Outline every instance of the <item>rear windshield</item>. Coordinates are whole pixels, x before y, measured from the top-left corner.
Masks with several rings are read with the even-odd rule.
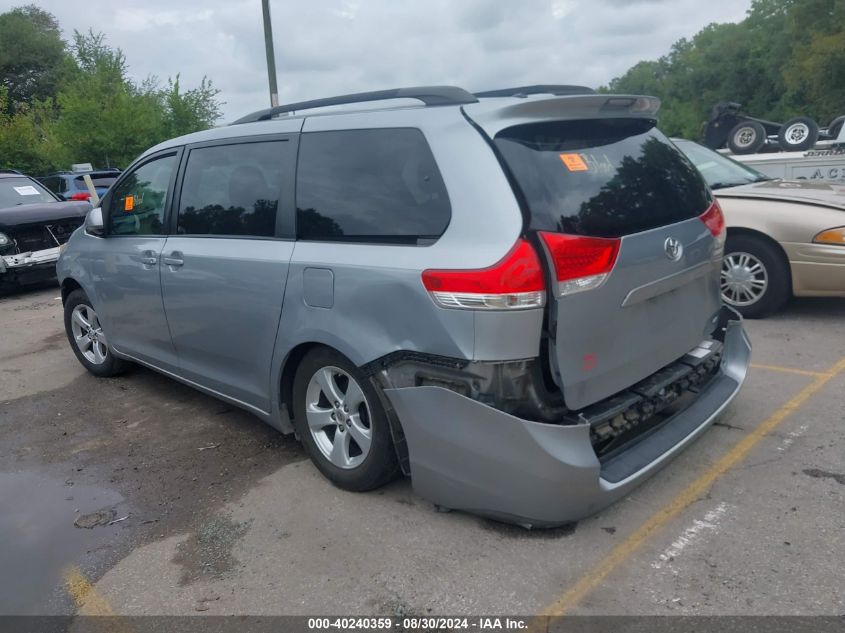
[[[642,119],[599,119],[534,123],[507,128],[496,136],[495,142],[517,182],[530,211],[532,229],[602,237],[618,237],[674,223],[700,215],[711,203],[711,195],[703,179],[688,159],[657,130],[653,121]]]
[[[120,174],[113,173],[109,174],[89,174],[91,178],[93,186],[96,188],[108,188],[115,182]],[[85,191],[87,188],[83,176],[77,176],[74,180],[74,185],[77,190]]]

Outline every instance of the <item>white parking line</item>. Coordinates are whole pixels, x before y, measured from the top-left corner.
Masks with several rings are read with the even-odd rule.
[[[665,566],[676,572],[672,564],[686,548],[701,538],[703,532],[707,531],[712,532],[717,532],[721,522],[728,510],[728,506],[725,502],[721,502],[714,508],[706,513],[702,519],[697,519],[689,526],[683,532],[651,565],[653,569],[660,569]]]

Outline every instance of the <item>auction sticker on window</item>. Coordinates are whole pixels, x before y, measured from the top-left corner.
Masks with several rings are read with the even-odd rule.
[[[18,186],[14,187],[15,190],[19,195],[24,196],[35,195],[39,195],[39,191],[35,187],[30,185],[24,186]]]
[[[130,195],[126,195],[124,203],[124,212],[132,212],[134,209],[134,196]]]
[[[576,153],[559,153],[560,158],[569,171],[576,172],[581,172],[590,170],[588,166],[580,154]]]

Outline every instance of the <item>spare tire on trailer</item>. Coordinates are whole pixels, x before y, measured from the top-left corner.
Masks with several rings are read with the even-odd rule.
[[[778,133],[778,139],[780,147],[785,151],[805,151],[812,148],[818,140],[819,134],[819,127],[815,121],[807,117],[797,117],[788,121],[782,125]]]
[[[832,120],[828,127],[828,134],[835,140],[837,139],[842,128],[843,124],[845,124],[845,115],[836,117]]]
[[[739,123],[732,128],[728,135],[727,144],[729,149],[735,154],[749,154],[756,153],[765,146],[767,138],[765,129],[763,125],[757,121],[751,120],[747,120]]]

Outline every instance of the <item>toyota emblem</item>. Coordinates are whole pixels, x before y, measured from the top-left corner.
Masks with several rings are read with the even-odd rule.
[[[668,237],[664,243],[664,249],[667,257],[672,261],[679,261],[683,254],[683,246],[679,240],[673,237]]]

